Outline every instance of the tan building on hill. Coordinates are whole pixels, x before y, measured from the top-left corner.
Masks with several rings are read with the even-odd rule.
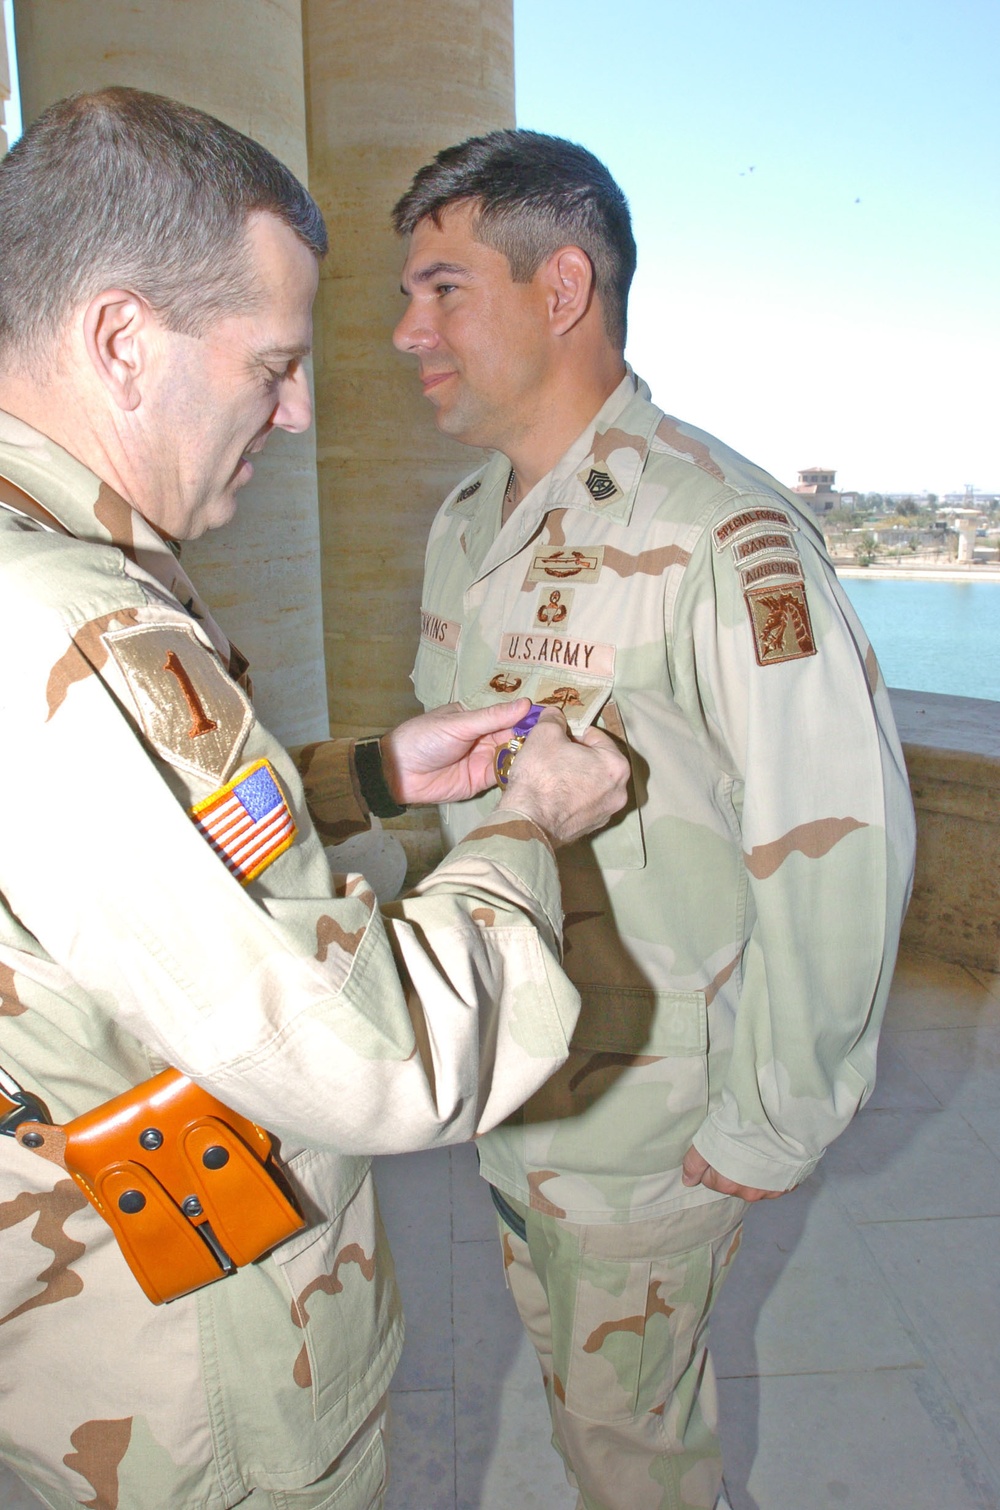
[[[835,470],[818,467],[811,467],[799,471],[799,481],[793,491],[806,498],[816,513],[821,514],[839,506],[840,502],[840,494],[834,490]]]

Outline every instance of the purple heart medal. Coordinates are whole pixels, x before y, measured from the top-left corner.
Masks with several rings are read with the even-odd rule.
[[[526,715],[514,726],[511,738],[497,748],[494,758],[494,768],[497,784],[504,789],[508,783],[511,769],[516,756],[544,710],[543,706],[533,704]]]

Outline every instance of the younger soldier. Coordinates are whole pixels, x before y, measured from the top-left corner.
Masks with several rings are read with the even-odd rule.
[[[577,734],[599,723],[630,752],[633,790],[623,818],[561,853],[567,968],[584,1001],[567,1064],[512,1119],[480,1140],[482,1172],[492,1186],[508,1280],[541,1364],[557,1443],[585,1510],[702,1510],[723,1505],[714,1380],[705,1344],[707,1316],[735,1252],[746,1202],[773,1198],[801,1183],[872,1091],[879,1030],[912,872],[914,829],[907,782],[886,689],[870,646],[837,582],[815,521],[795,495],[714,438],[665,414],[624,361],[627,295],[636,259],[626,199],[605,168],[580,146],[529,131],[500,131],[444,151],[420,172],[394,210],[395,229],[409,240],[402,285],[409,301],[394,343],[413,357],[440,430],[493,453],[443,504],[429,537],[422,613],[446,632],[421,640],[413,681],[426,707],[454,698],[475,709],[502,695],[560,708]],[[458,846],[494,809],[490,793],[442,808],[447,843]]]

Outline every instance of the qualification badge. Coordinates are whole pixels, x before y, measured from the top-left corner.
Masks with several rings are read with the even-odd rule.
[[[516,756],[544,710],[541,705],[533,704],[527,714],[514,726],[511,738],[497,748],[494,758],[494,769],[498,785],[503,789],[507,786],[511,769]]]

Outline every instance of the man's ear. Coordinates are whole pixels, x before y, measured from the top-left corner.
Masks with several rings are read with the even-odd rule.
[[[141,382],[151,357],[150,340],[153,334],[151,311],[145,301],[133,293],[120,289],[108,289],[94,297],[84,312],[83,327],[84,342],[93,369],[115,404],[123,410],[130,411],[138,407],[141,396]]]
[[[583,318],[591,306],[594,294],[594,275],[592,261],[582,249],[574,245],[566,245],[553,254],[546,264],[546,280],[551,328],[555,334],[566,334]]]

